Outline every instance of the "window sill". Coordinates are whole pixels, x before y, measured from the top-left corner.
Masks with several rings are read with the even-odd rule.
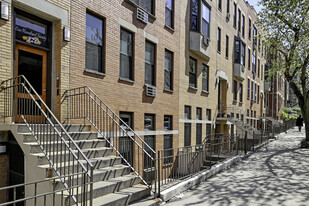
[[[134,80],[131,80],[123,77],[119,77],[119,81],[127,82],[130,83],[134,84],[135,83]]]
[[[203,93],[208,94],[209,94],[209,91],[203,90],[202,91]]]
[[[89,74],[93,74],[104,77],[106,76],[106,74],[101,72],[96,71],[87,69],[85,69],[84,72]]]
[[[164,88],[163,92],[164,92],[168,93],[173,94],[173,90],[168,89]]]
[[[236,104],[238,103],[237,100],[233,100],[233,104],[237,105]]]
[[[224,58],[228,60],[230,58],[226,57]]]
[[[174,28],[171,27],[167,25],[163,26],[168,30],[172,32],[175,32]]]
[[[191,86],[189,86],[189,89],[198,90],[198,88]]]
[[[148,14],[148,16],[152,18],[154,20],[156,20],[156,16],[155,15],[150,13],[143,8],[136,4],[130,0],[126,0],[126,2],[127,2],[133,6],[137,8],[139,8]]]
[[[221,54],[221,51],[217,50],[217,53]]]

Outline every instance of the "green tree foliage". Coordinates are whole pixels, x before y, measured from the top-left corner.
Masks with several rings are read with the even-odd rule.
[[[309,71],[309,0],[263,0],[260,2],[264,8],[259,14],[259,22],[265,32],[263,36],[264,40],[264,45],[266,45],[269,53],[267,55],[269,63],[270,69],[269,75],[283,75],[296,96],[297,96],[299,104],[304,120],[306,127],[306,137],[309,141],[309,85],[308,81]]]

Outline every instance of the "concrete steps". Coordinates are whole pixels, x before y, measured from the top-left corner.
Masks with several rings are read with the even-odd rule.
[[[115,156],[112,148],[106,146],[106,141],[103,139],[99,139],[97,133],[91,132],[91,126],[73,125],[64,125],[71,137],[94,166],[93,177],[93,206],[102,205],[127,205],[134,202],[134,205],[138,205],[138,200],[150,196],[150,190],[144,185],[142,185],[140,180],[131,170],[129,166],[121,164],[121,158]],[[19,134],[23,136],[23,144],[28,145],[31,155],[37,158],[37,167],[43,169],[46,177],[54,176],[56,175],[54,171],[50,169],[50,165],[41,148],[37,143],[26,125],[22,124],[17,126],[17,129]],[[46,130],[49,129],[46,125],[35,125],[36,129],[39,128],[39,135],[43,141],[44,146],[48,145],[48,146],[53,152],[49,154],[49,158],[53,161],[62,159],[68,160],[70,155],[70,154],[67,148],[66,151],[60,141],[48,141],[54,138],[46,135]],[[56,168],[57,167],[61,174],[67,174],[69,170],[71,171],[78,172],[77,166],[78,162],[76,159],[75,161],[55,163]],[[60,189],[64,188],[63,183],[59,180],[55,182],[55,188]],[[156,201],[148,200],[140,204],[141,205],[156,205]],[[78,191],[76,188],[73,192],[79,200],[81,197],[81,191],[80,187]],[[67,205],[73,205],[73,202],[69,200],[70,198],[67,193],[64,199]],[[77,154],[77,150],[72,146],[72,152]],[[81,164],[86,162],[80,159]],[[81,179],[82,175],[75,176]]]

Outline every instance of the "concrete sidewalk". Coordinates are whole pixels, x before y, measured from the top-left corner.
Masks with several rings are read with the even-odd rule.
[[[166,205],[170,206],[193,205],[214,206],[212,205],[225,206],[229,206],[233,205],[242,206],[255,206],[259,205],[272,206],[276,205],[285,206],[300,205],[309,206],[309,149],[300,149],[300,141],[305,137],[304,128],[300,133],[296,127],[285,134],[281,134],[279,139],[275,140],[265,147],[247,157],[242,161],[228,170],[223,172],[192,188],[188,191],[169,201]]]

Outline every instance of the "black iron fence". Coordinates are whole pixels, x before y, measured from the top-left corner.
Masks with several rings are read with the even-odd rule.
[[[252,132],[247,131],[237,135],[225,134],[215,134],[207,136],[201,145],[175,148],[160,150],[157,153],[157,159],[156,159],[158,171],[158,175],[157,182],[158,180],[157,194],[160,195],[160,192],[204,170],[207,170],[219,162],[240,154],[247,154],[248,151],[253,151],[266,142],[276,134],[285,132],[295,126],[295,121],[290,120],[283,123],[278,124],[278,126],[267,123],[260,124],[260,130],[256,130]]]

